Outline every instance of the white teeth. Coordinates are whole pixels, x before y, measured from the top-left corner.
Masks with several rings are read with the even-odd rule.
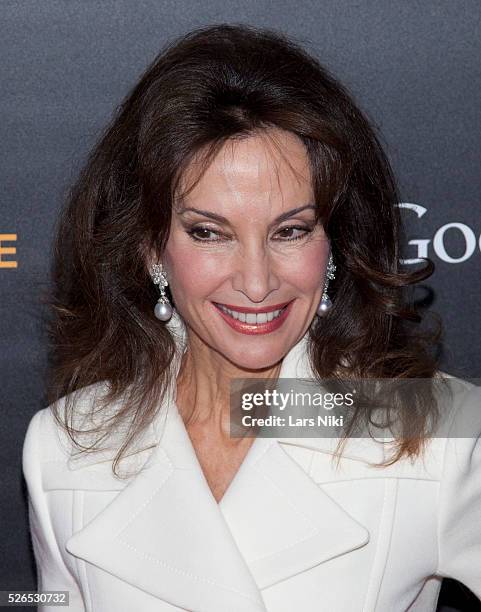
[[[234,318],[242,322],[250,324],[264,324],[272,320],[281,314],[281,310],[277,310],[266,313],[261,313],[257,314],[253,313],[242,313],[228,309],[225,306],[219,305],[220,309]]]

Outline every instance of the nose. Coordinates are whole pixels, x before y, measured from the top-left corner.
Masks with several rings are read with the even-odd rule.
[[[279,289],[281,283],[280,279],[279,270],[269,252],[263,249],[253,249],[248,253],[246,252],[238,256],[238,262],[233,277],[233,289],[244,294],[249,302],[256,303],[261,303],[268,299],[270,294]],[[244,300],[243,305],[247,305]]]

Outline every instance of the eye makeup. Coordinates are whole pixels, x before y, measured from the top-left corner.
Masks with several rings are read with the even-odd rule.
[[[187,223],[186,232],[194,241],[207,243],[218,242],[222,241],[222,235],[225,239],[229,239],[229,237],[216,230],[206,226],[200,225],[195,225],[189,226]],[[302,225],[291,225],[280,228],[276,233],[277,234],[287,231],[292,231],[303,232],[293,237],[288,237],[277,239],[280,242],[292,242],[304,239],[313,231],[313,228]],[[218,237],[213,239],[205,238],[198,238],[198,232],[203,232],[217,235]]]

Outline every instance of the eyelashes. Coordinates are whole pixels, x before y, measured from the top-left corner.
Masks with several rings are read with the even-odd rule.
[[[214,243],[221,242],[230,238],[208,227],[202,226],[196,226],[186,231],[193,241],[204,243]],[[295,242],[306,238],[313,230],[304,226],[295,225],[291,226],[287,226],[280,229],[277,233],[280,233],[294,230],[302,232],[303,234],[276,240],[279,242]],[[218,238],[199,238],[197,234],[200,232],[211,234],[215,234]]]

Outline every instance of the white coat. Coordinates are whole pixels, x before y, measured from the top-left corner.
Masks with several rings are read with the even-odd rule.
[[[323,438],[286,439],[257,437],[219,505],[212,496],[172,395],[161,413],[168,415],[163,429],[156,420],[143,437],[155,447],[131,457],[131,467],[143,469],[126,481],[113,477],[109,455],[89,455],[73,460],[48,408],[39,411],[30,422],[24,445],[23,468],[28,489],[31,536],[37,565],[39,590],[69,590],[71,612],[172,612],[179,610],[204,612],[368,612],[435,611],[442,576],[459,579],[481,599],[481,427],[469,438],[444,437],[431,440],[423,461],[403,460],[382,469],[368,464],[382,459],[384,446],[368,439],[350,439],[338,469],[331,460],[335,440]],[[309,377],[304,337],[284,357],[280,377]],[[464,406],[481,405],[481,389],[457,378],[463,392],[457,392],[452,409],[452,429]],[[89,406],[102,386],[86,387],[82,402]],[[39,610],[59,610],[42,605]]]

